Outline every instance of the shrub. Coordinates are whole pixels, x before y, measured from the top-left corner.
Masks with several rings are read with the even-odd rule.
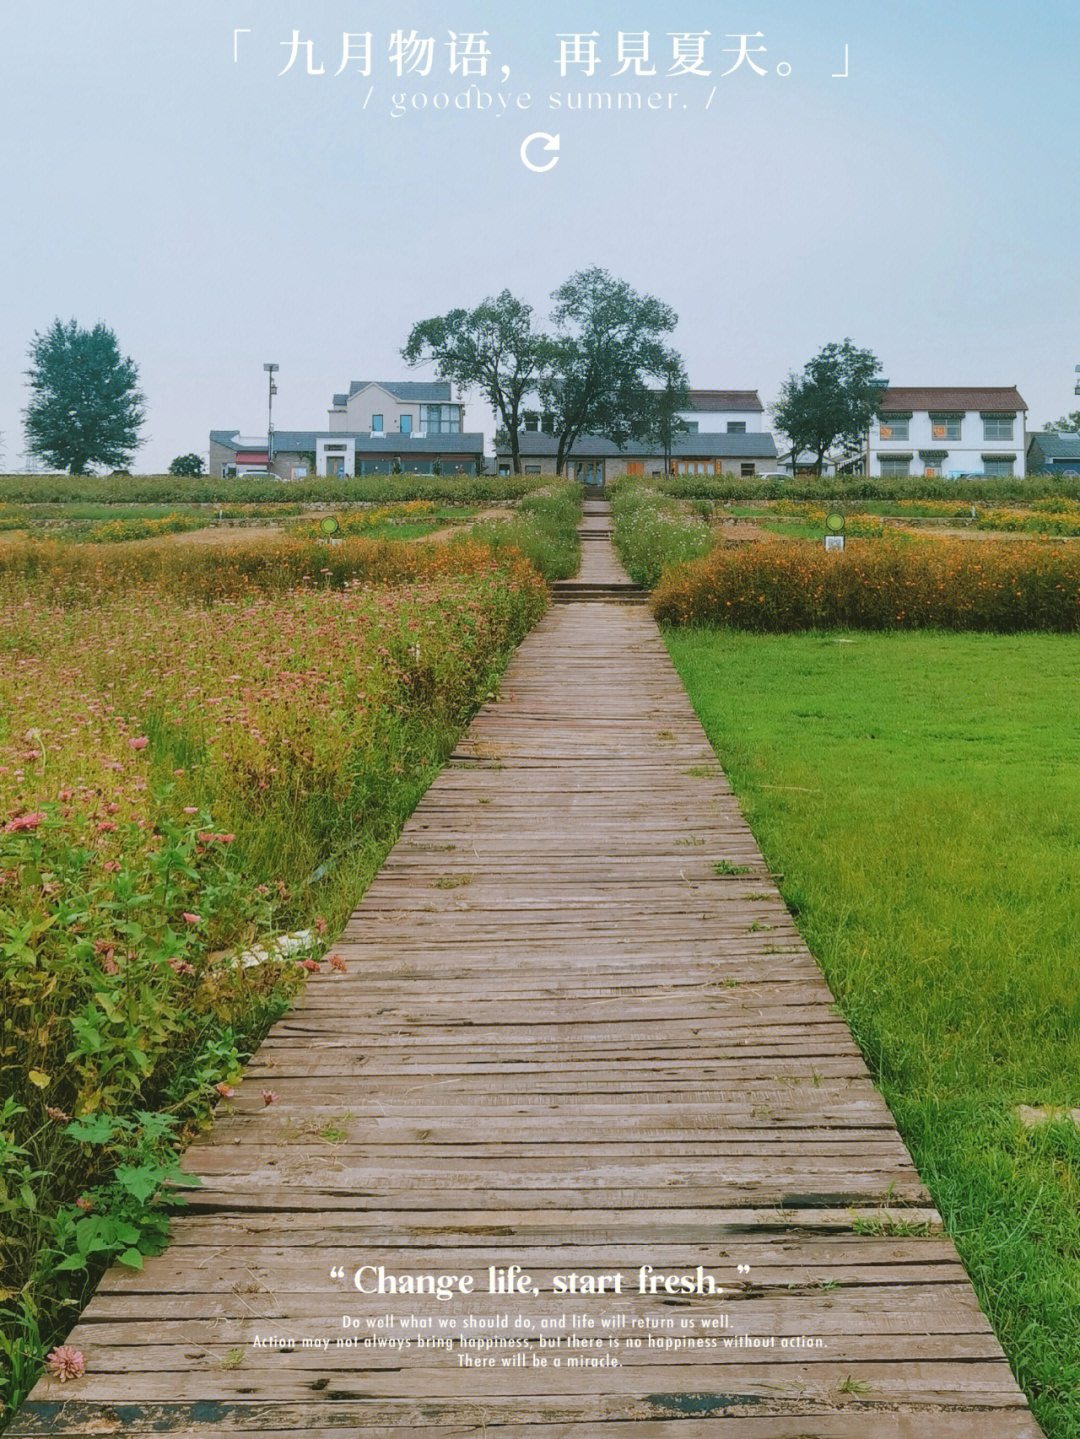
[[[1023,630],[1080,631],[1080,553],[1071,548],[1036,544],[976,547],[963,542],[900,546],[882,542],[867,545],[853,544],[839,554],[798,542],[718,549],[703,559],[668,571],[654,593],[653,608],[658,620],[676,625],[725,625],[763,633],[844,628],[884,630],[940,627],[948,630],[1013,632]]]

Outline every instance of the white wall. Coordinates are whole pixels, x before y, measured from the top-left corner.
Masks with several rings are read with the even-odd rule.
[[[920,450],[947,451],[947,457],[941,464],[941,472],[946,476],[952,474],[979,475],[984,473],[983,453],[1002,456],[1014,455],[1014,473],[1022,478],[1026,472],[1026,426],[1024,412],[1017,413],[1013,427],[1013,440],[985,439],[983,417],[980,411],[968,411],[963,415],[959,440],[934,438],[930,412],[915,410],[909,423],[908,439],[897,439],[894,433],[892,438],[881,438],[881,424],[890,429],[889,417],[875,424],[869,435],[869,475],[878,477],[882,475],[881,454],[911,453],[909,472],[912,476],[925,474],[925,463],[920,456]]]
[[[687,410],[680,412],[680,418],[691,424],[696,424],[698,432],[702,434],[728,433],[729,422],[744,423],[747,433],[760,433],[763,429],[763,414],[757,411],[699,410]]]

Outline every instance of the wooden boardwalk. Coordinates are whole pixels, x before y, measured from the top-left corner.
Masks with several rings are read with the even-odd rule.
[[[514,656],[496,701],[485,706],[413,816],[336,947],[349,972],[315,975],[298,1005],[276,1025],[212,1132],[189,1151],[188,1166],[204,1179],[168,1250],[138,1273],[111,1270],[69,1340],[87,1355],[88,1374],[72,1385],[42,1380],[15,1421],[10,1435],[328,1436],[532,1439],[1035,1439],[1039,1434],[889,1115],[733,799],[646,609],[586,601],[555,606]],[[384,1265],[389,1274],[474,1274],[518,1263],[539,1296],[363,1297],[350,1284],[358,1265]],[[719,1297],[637,1293],[640,1265],[664,1274],[708,1271],[730,1291]],[[567,1299],[551,1293],[555,1274],[618,1272],[628,1281],[623,1295]],[[621,574],[603,537],[587,542],[583,586]],[[594,1343],[617,1315],[619,1348]]]

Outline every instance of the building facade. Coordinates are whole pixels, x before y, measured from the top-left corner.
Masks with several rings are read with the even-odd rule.
[[[687,408],[678,414],[686,429],[674,437],[670,457],[671,473],[685,475],[733,474],[748,478],[775,470],[777,454],[774,439],[763,430],[764,407],[756,390],[709,390],[691,389]],[[664,476],[667,466],[663,448],[652,442],[628,441],[621,447],[603,435],[585,434],[574,443],[566,474],[586,484],[604,485],[620,475]],[[550,416],[528,411],[520,438],[521,465],[526,474],[555,475],[558,446]],[[511,458],[508,444],[501,438],[497,443],[497,467],[500,474],[510,474]]]
[[[210,436],[210,474],[219,477],[270,471],[284,480],[394,473],[474,474],[482,471],[484,463],[484,434],[464,430],[464,405],[453,396],[449,382],[353,382],[347,393],[334,395],[325,429],[305,431],[275,430],[271,458],[267,435],[245,437],[240,431],[214,430]]]
[[[867,438],[867,474],[876,477],[899,477],[1024,476],[1026,472],[1026,404],[1015,387],[936,387],[906,388],[889,386],[883,396],[878,416]]]
[[[672,444],[671,472],[680,475],[708,475],[733,474],[748,478],[776,470],[776,447],[771,434],[750,432],[678,435]],[[666,471],[665,456],[655,445],[630,441],[621,448],[603,436],[583,435],[574,443],[566,473],[584,484],[605,485],[620,475],[663,476]],[[558,439],[540,430],[520,434],[520,450],[523,473],[555,476]],[[499,474],[510,474],[511,464],[509,447],[501,442],[496,453]]]

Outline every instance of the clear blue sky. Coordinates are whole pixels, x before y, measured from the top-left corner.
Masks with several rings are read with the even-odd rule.
[[[1080,28],[1070,1],[870,5],[863,0],[580,0],[517,6],[485,0],[189,0],[170,6],[137,0],[39,0],[6,7],[0,63],[0,168],[6,221],[1,231],[0,419],[8,470],[18,463],[27,343],[56,317],[106,321],[139,365],[149,404],[147,439],[134,468],[160,471],[177,452],[206,449],[209,428],[265,429],[264,359],[281,364],[275,423],[284,429],[321,427],[331,394],[352,379],[403,374],[398,353],[412,321],[508,286],[544,312],[550,291],[574,269],[597,263],[673,304],[681,319],[676,337],[696,386],[758,387],[768,404],[783,377],[827,341],[848,336],[875,350],[895,384],[1019,384],[1035,426],[1074,407],[1072,370],[1080,361],[1080,104],[1077,93]],[[528,113],[433,110],[436,93],[457,94],[469,81],[448,75],[447,31],[488,31],[493,60],[483,90],[534,96]],[[639,114],[551,113],[549,92],[677,90],[674,110]],[[386,58],[390,33],[402,26],[438,40],[432,76],[397,81]],[[667,78],[672,31],[710,31],[709,77]],[[617,34],[650,31],[657,79],[613,78]],[[559,77],[557,34],[598,30],[599,72]],[[731,35],[762,31],[767,77],[742,69],[721,79]],[[374,73],[336,76],[344,30],[374,33]],[[518,148],[532,130],[561,135],[560,163],[543,176],[523,167]],[[307,77],[304,59],[279,78],[294,27],[315,42],[326,76]],[[393,118],[396,93],[428,94],[429,109]],[[233,63],[233,29],[245,27],[239,62]],[[832,79],[850,46],[850,78]],[[491,428],[478,403],[470,421]]]

